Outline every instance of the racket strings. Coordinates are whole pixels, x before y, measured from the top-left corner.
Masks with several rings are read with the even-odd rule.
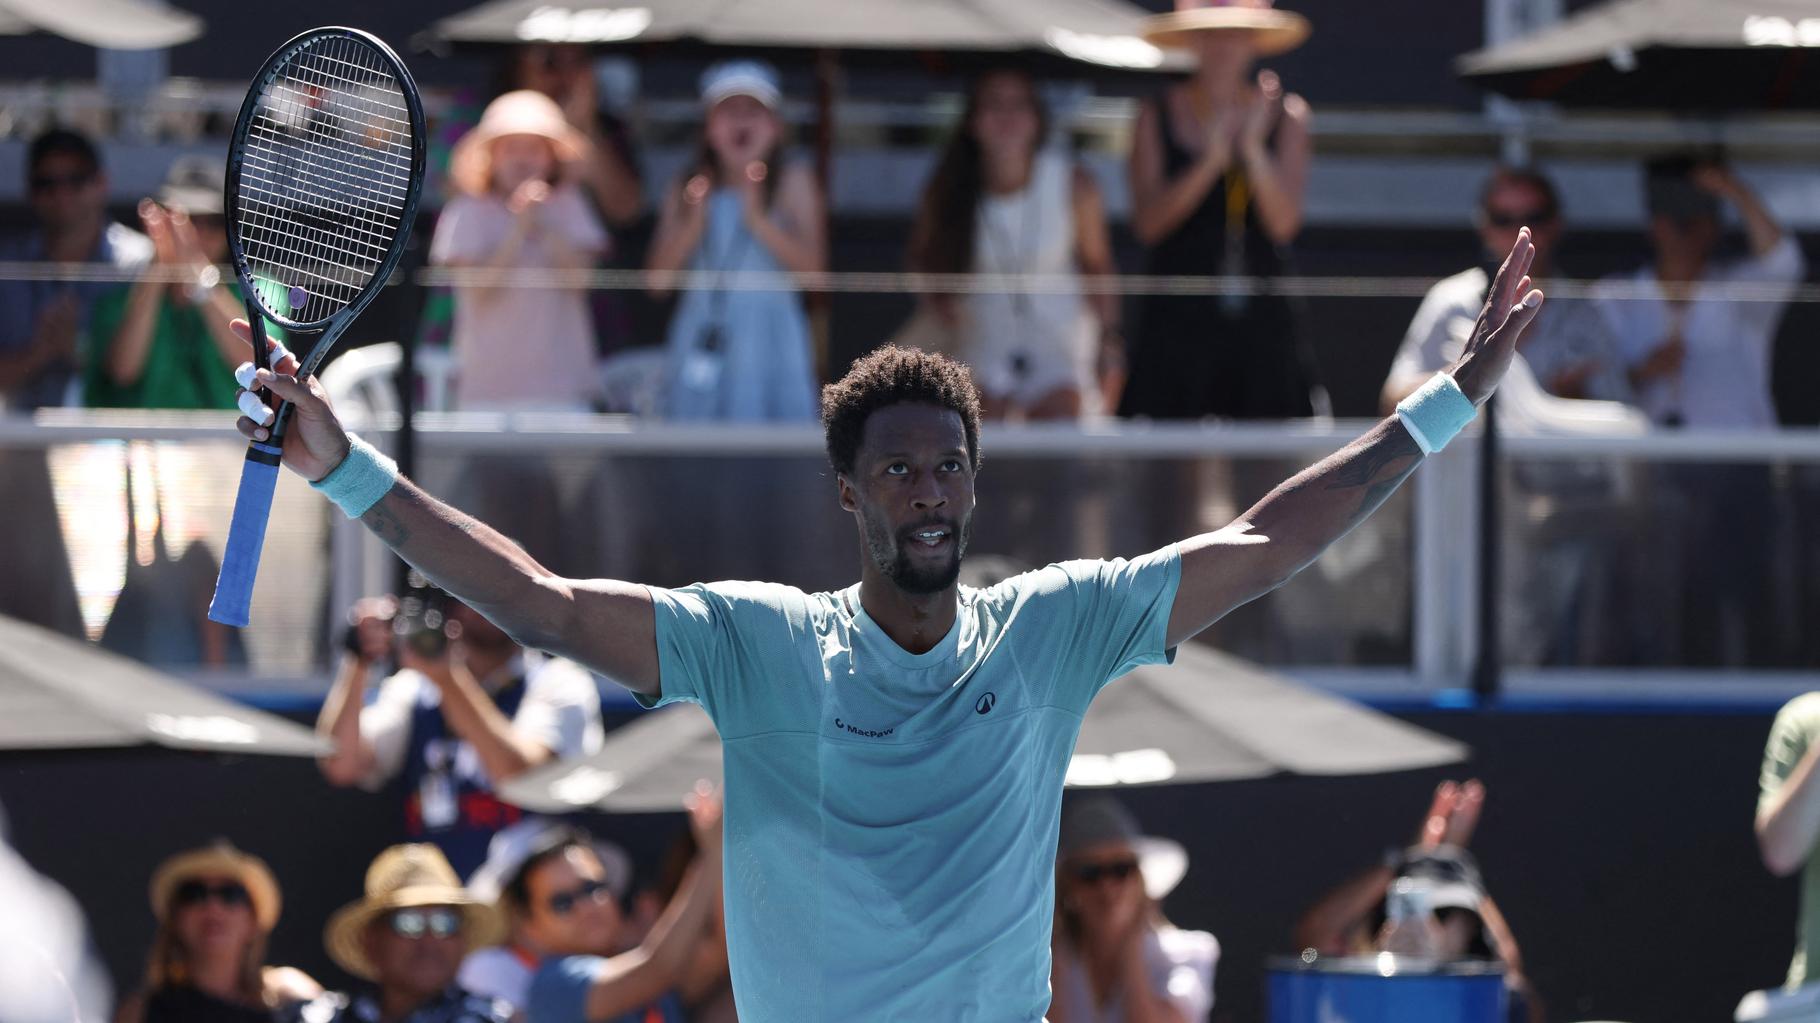
[[[239,240],[260,302],[267,310],[300,323],[317,324],[352,304],[373,281],[402,229],[413,174],[415,150],[410,108],[388,61],[372,47],[353,37],[337,36],[308,42],[272,75],[255,104],[244,142],[235,198]]]

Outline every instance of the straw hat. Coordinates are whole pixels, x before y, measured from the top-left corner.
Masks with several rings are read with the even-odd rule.
[[[484,194],[490,189],[491,169],[491,143],[498,138],[511,135],[533,135],[550,141],[559,162],[568,163],[582,158],[590,147],[587,138],[569,124],[560,107],[547,96],[534,90],[520,90],[501,95],[487,106],[479,123],[457,142],[451,153],[449,177],[457,187],[471,194]]]
[[[239,850],[230,843],[223,840],[208,846],[175,854],[159,865],[152,876],[149,888],[151,907],[160,924],[167,922],[178,888],[186,881],[215,877],[229,877],[238,880],[248,891],[256,921],[261,931],[270,932],[278,921],[282,903],[279,887],[274,876],[263,860]]]
[[[1111,796],[1097,794],[1070,799],[1064,807],[1061,820],[1058,859],[1064,860],[1094,845],[1116,842],[1130,846],[1136,853],[1147,896],[1154,900],[1162,900],[1181,882],[1189,865],[1185,847],[1173,840],[1143,834],[1131,812]]]
[[[504,925],[492,907],[479,902],[463,888],[458,877],[440,850],[430,844],[409,844],[390,847],[379,854],[366,872],[364,897],[339,909],[325,927],[324,942],[331,959],[350,973],[367,980],[376,979],[365,950],[364,935],[371,921],[393,910],[416,907],[455,907],[463,911],[463,938],[468,951],[496,944],[504,937]]]
[[[1195,34],[1208,31],[1241,30],[1252,32],[1254,50],[1261,56],[1272,56],[1292,50],[1303,43],[1311,32],[1311,23],[1303,15],[1274,9],[1273,0],[1176,0],[1175,11],[1146,18],[1143,36],[1146,41],[1163,48],[1181,48],[1191,45]]]

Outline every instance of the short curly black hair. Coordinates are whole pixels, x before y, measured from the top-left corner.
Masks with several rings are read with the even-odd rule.
[[[976,471],[980,464],[978,436],[982,410],[978,393],[967,367],[943,355],[887,344],[855,362],[843,379],[823,387],[821,402],[828,458],[836,473],[852,473],[867,420],[875,410],[902,403],[925,403],[957,412],[963,421],[970,463]]]

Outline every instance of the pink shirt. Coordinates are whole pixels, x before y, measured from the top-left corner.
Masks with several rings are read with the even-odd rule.
[[[584,290],[578,288],[457,286],[452,345],[457,369],[457,408],[516,407],[585,408],[597,390],[593,328]],[[506,238],[514,217],[501,198],[458,196],[448,201],[438,221],[430,253],[432,264],[470,267],[491,257]],[[562,239],[572,248],[596,254],[605,251],[609,240],[594,212],[576,188],[562,185],[534,213],[541,225],[521,246],[517,263],[508,273],[556,265],[550,238]]]

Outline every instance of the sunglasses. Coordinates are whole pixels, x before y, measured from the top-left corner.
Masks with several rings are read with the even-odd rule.
[[[1487,210],[1484,215],[1487,224],[1498,229],[1511,229],[1526,226],[1537,226],[1550,223],[1555,219],[1555,210],[1543,208],[1515,213],[1497,210]]]
[[[1122,882],[1127,880],[1138,872],[1140,864],[1134,859],[1108,862],[1084,864],[1076,868],[1074,872],[1077,879],[1085,884],[1095,884],[1105,880]]]
[[[94,178],[93,174],[79,173],[75,174],[33,176],[30,181],[30,187],[33,192],[44,193],[65,189],[77,189],[87,186]]]
[[[402,937],[415,940],[427,935],[439,938],[453,937],[461,931],[463,922],[462,914],[453,908],[439,907],[424,909],[414,908],[395,911],[390,915],[389,924],[393,932]]]
[[[586,901],[603,901],[603,896],[609,894],[608,886],[604,881],[590,880],[573,889],[553,894],[545,901],[550,911],[558,916],[565,916],[572,912],[579,903]]]
[[[189,880],[179,885],[174,894],[174,905],[181,907],[192,906],[211,899],[225,906],[231,907],[250,906],[251,901],[248,890],[239,882],[225,882],[214,884],[199,880]]]

